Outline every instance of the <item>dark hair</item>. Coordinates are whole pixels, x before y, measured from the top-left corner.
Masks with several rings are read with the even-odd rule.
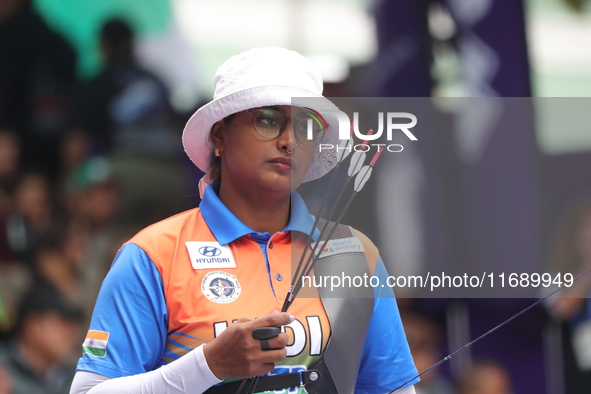
[[[41,315],[52,312],[57,314],[67,320],[78,322],[83,322],[84,314],[80,307],[65,300],[61,294],[57,290],[50,286],[46,285],[40,285],[28,291],[21,300],[18,310],[14,329],[13,333],[21,332],[25,321],[28,316],[35,315]]]
[[[209,176],[212,181],[216,181],[221,178],[221,157],[216,156],[214,152],[210,152],[209,171]]]
[[[105,22],[102,27],[100,33],[100,40],[102,45],[108,47],[110,51],[111,61],[127,61],[133,59],[133,46],[134,34],[129,22],[121,18],[112,18]]]

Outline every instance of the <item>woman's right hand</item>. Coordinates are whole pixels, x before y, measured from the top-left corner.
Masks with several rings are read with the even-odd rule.
[[[286,313],[275,313],[270,315],[263,316],[256,319],[241,318],[222,332],[219,336],[203,347],[204,355],[211,371],[220,380],[231,378],[237,379],[261,375],[272,371],[276,363],[285,359],[287,355],[286,347],[288,339],[287,333],[281,333],[276,337],[268,339],[270,350],[261,350],[261,340],[254,339],[252,334],[254,329],[262,327],[279,327],[290,324],[294,318]]]

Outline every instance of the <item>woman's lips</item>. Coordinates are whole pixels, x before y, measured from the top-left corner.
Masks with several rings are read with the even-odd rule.
[[[294,164],[290,158],[282,157],[278,157],[270,160],[268,161],[283,170],[291,170],[295,168]]]

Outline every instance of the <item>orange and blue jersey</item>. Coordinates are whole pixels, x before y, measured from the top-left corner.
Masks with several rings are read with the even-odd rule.
[[[290,222],[284,231],[273,234],[255,232],[234,216],[217,197],[216,185],[209,185],[200,206],[157,223],[141,231],[120,249],[100,291],[81,358],[77,370],[93,372],[113,378],[144,373],[176,360],[200,345],[211,341],[238,318],[263,316],[281,309],[290,285],[292,270],[292,251],[303,245],[314,221],[298,193],[292,193]],[[375,288],[374,309],[366,337],[358,339],[365,342],[355,392],[376,394],[390,391],[416,375],[416,369],[412,361],[392,290],[387,288]],[[296,372],[307,368],[320,357],[335,327],[331,327],[320,298],[309,294],[310,288],[305,297],[297,297],[288,311],[297,319],[284,329],[289,335],[288,356],[271,374]],[[384,284],[387,273],[375,247],[370,243],[364,248],[373,274],[382,277]],[[286,392],[298,393],[300,389],[296,388]],[[370,242],[362,236],[364,244]]]

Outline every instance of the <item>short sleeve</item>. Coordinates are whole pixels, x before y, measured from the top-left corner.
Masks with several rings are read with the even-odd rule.
[[[355,393],[360,394],[382,394],[394,390],[417,375],[417,370],[412,359],[406,338],[395,298],[392,289],[385,285],[388,274],[380,257],[376,266],[375,274],[380,280],[384,287],[379,286],[374,288],[374,308],[365,341]],[[412,380],[408,385],[417,383],[419,379]]]
[[[162,355],[165,349],[168,319],[161,276],[153,263],[145,252],[135,244],[129,242],[120,249],[110,270],[103,283],[95,306],[88,333],[83,345],[83,354],[78,363],[77,370],[93,372],[113,378],[139,374],[152,370],[160,366]]]

